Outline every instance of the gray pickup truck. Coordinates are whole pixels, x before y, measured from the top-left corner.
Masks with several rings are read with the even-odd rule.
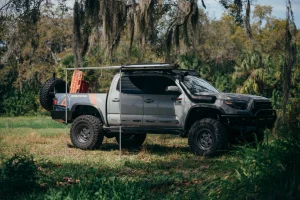
[[[99,147],[103,140],[104,136],[110,138],[115,137],[120,144],[118,135],[119,127],[122,126],[121,147],[140,147],[146,139],[146,133],[161,134],[175,134],[184,137],[188,137],[188,143],[193,153],[208,156],[214,155],[226,149],[231,138],[239,137],[249,140],[263,140],[263,129],[272,127],[276,119],[276,113],[268,99],[260,96],[225,93],[221,93],[206,81],[200,78],[198,74],[194,71],[176,69],[175,65],[161,64],[141,64],[139,65],[122,65],[121,84],[120,83],[120,73],[116,74],[113,79],[108,93],[84,93],[68,94],[66,99],[65,84],[64,80],[53,78],[48,80],[41,89],[40,97],[42,106],[51,112],[52,119],[61,122],[65,122],[67,109],[67,123],[72,123],[70,133],[71,140],[74,146],[81,149],[94,149]]]

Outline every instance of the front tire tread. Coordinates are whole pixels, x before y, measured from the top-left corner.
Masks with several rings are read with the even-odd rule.
[[[209,118],[205,118],[195,122],[192,126],[189,132],[188,141],[188,143],[193,153],[197,155],[204,156],[213,156],[217,155],[220,151],[225,150],[227,149],[228,143],[227,132],[224,126],[218,121],[214,119]],[[201,130],[202,129],[208,129],[211,131],[214,141],[213,145],[207,150],[205,150],[201,149],[197,143],[197,136],[198,138]]]

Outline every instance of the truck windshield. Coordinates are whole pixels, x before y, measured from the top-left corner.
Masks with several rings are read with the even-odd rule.
[[[198,77],[194,76],[189,76],[189,75],[184,77],[183,83],[193,96],[194,95],[198,95],[203,92],[209,92],[218,93],[218,90],[216,89],[211,85],[202,79]]]

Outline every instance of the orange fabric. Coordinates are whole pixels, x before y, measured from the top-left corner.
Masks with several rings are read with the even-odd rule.
[[[81,83],[83,79],[83,72],[79,70],[75,70],[73,73],[71,84],[70,93],[79,93],[80,91]]]

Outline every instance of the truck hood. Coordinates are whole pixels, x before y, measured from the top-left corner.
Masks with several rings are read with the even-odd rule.
[[[232,99],[238,100],[249,101],[250,99],[257,100],[267,100],[268,102],[268,99],[264,97],[260,96],[245,94],[228,93],[212,93],[206,92],[204,93],[200,93],[197,95],[202,96],[214,96],[218,99],[223,100],[227,100]]]
[[[228,93],[218,93],[217,96],[217,98],[222,100],[235,99],[239,100],[248,101],[251,99],[256,100],[268,100],[267,98],[260,96],[246,94],[242,94]]]

